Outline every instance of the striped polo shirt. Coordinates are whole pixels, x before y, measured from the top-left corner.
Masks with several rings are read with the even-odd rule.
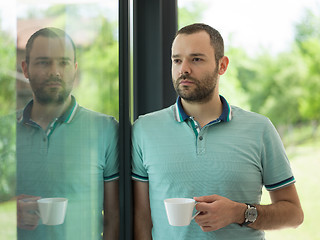
[[[30,118],[32,106],[32,100],[25,108],[22,116],[18,118],[17,131],[17,195],[23,194],[44,197],[65,197],[69,199],[66,217],[64,224],[56,226],[48,226],[40,224],[35,230],[31,231],[18,229],[18,239],[57,239],[61,240],[86,239],[101,239],[101,234],[103,230],[103,216],[104,182],[116,180],[119,176],[118,150],[117,146],[118,132],[118,122],[112,117],[89,110],[78,105],[73,96],[72,101],[66,112],[60,117],[53,120],[45,130]]]
[[[151,212],[153,224],[152,234],[154,239],[199,239],[203,240],[210,239],[264,239],[264,232],[248,228],[242,228],[236,224],[229,225],[217,231],[204,233],[194,221],[188,227],[172,227],[168,223],[163,202],[165,198],[182,197],[191,197],[217,194],[238,202],[257,204],[261,201],[262,189],[263,185],[269,190],[275,190],[295,182],[283,145],[277,132],[269,119],[258,114],[246,111],[234,106],[230,106],[222,96],[220,98],[223,105],[223,111],[220,117],[201,128],[195,120],[184,112],[179,98],[175,104],[165,109],[139,117],[133,126],[132,149],[132,178],[139,181],[148,181]]]

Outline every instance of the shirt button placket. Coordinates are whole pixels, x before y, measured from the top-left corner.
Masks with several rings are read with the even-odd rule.
[[[198,154],[203,154],[205,151],[205,143],[202,131],[201,131],[198,136],[197,146]]]
[[[42,145],[41,149],[43,154],[47,154],[48,150],[48,140],[47,136],[45,132],[43,132],[42,140],[42,144],[40,145]]]

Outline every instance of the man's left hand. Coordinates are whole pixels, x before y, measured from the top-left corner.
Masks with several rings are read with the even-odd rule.
[[[195,201],[197,201],[196,209],[201,212],[195,219],[196,222],[201,228],[204,232],[214,231],[224,227],[232,223],[242,223],[244,220],[244,215],[246,208],[246,204],[235,202],[227,198],[217,195],[209,195],[211,196],[194,197]]]

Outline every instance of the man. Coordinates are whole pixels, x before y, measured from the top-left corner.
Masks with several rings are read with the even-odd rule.
[[[71,94],[77,71],[76,50],[73,41],[64,31],[54,28],[44,28],[33,34],[28,41],[26,47],[26,59],[22,63],[23,73],[29,80],[33,95],[33,99],[25,108],[17,123],[17,187],[18,199],[17,203],[18,239],[53,239],[57,240],[88,239],[105,239],[118,239],[119,218],[118,207],[118,158],[117,140],[118,124],[113,117],[91,111],[80,106]],[[36,214],[37,210],[35,200],[50,197],[63,197],[68,199],[68,204],[65,220],[62,225],[50,226],[42,224]]]
[[[179,95],[175,105],[160,111],[140,117],[135,123],[133,129],[133,155],[134,205],[135,239],[173,239],[178,240],[199,239],[241,239],[245,240],[264,239],[264,230],[299,226],[303,220],[303,213],[295,187],[295,181],[281,141],[274,127],[266,117],[231,106],[219,93],[219,78],[226,72],[229,61],[224,54],[223,40],[219,32],[205,24],[193,24],[179,30],[172,44],[172,76],[174,88]],[[194,198],[198,203],[195,208],[201,212],[189,226],[175,227],[168,225],[163,199],[177,197]],[[272,204],[264,206],[260,204],[263,184],[269,191]]]

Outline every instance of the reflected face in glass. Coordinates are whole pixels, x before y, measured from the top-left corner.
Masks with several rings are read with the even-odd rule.
[[[53,38],[49,37],[38,36],[34,41],[30,54],[30,58],[29,63],[23,62],[22,65],[23,71],[25,75],[29,80],[35,99],[42,104],[60,104],[64,102],[70,94],[75,80],[77,68],[77,64],[74,59],[74,51],[71,42],[67,39],[57,37]]]
[[[218,68],[216,64],[214,50],[210,42],[209,36],[205,31],[192,34],[179,34],[174,41],[172,47],[172,77],[174,88],[180,97],[187,101],[196,102],[204,102],[211,97],[216,87],[218,79]]]

